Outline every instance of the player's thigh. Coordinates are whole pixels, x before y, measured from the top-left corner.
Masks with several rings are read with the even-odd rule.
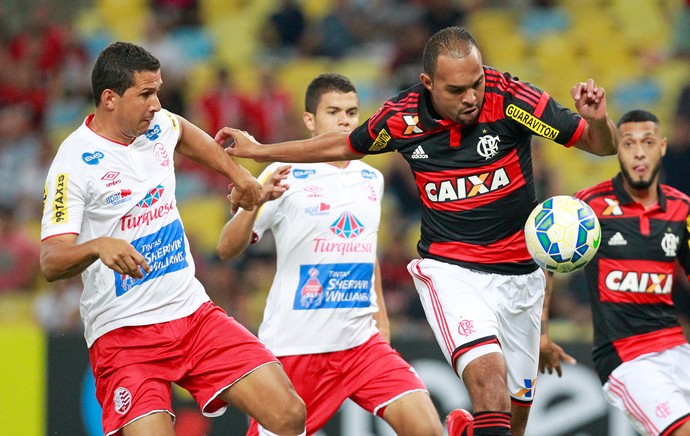
[[[500,334],[499,339],[507,366],[507,380],[509,392],[513,400],[526,406],[532,403],[538,368],[540,327],[544,295],[545,283],[545,278],[542,270],[538,270],[530,274],[509,276],[496,275],[494,286]]]
[[[682,390],[681,385],[687,385],[687,381],[677,376],[687,367],[687,362],[679,361],[680,355],[672,350],[645,356],[622,364],[611,373],[603,388],[605,397],[609,403],[626,414],[638,431],[642,433],[659,434],[678,421],[685,419],[690,411],[690,404],[687,399],[687,393]]]
[[[142,417],[128,424],[122,428],[122,436],[147,436],[151,435],[164,436],[175,436],[172,417],[167,412],[157,412]]]
[[[287,375],[293,382],[295,389],[306,405],[307,413],[307,431],[310,435],[322,428],[338,410],[344,401],[348,398],[347,383],[337,362],[349,361],[346,353],[350,350],[341,351],[301,355],[283,356],[279,358]]]
[[[261,422],[275,415],[289,415],[297,409],[304,407],[291,382],[278,362],[266,364],[254,370],[221,393],[219,398],[234,406]]]
[[[498,344],[499,327],[491,296],[491,279],[494,275],[480,273],[443,262],[430,259],[417,259],[409,263],[408,270],[412,276],[429,324],[446,359],[460,375],[463,368],[458,368],[457,361],[468,352],[474,356],[463,363],[463,367],[473,359],[485,353],[476,351],[480,348],[489,352],[500,351]],[[482,346],[491,344],[494,346],[485,350]]]

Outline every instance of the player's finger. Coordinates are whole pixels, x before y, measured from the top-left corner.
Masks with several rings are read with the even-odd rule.
[[[232,133],[231,131],[232,129],[228,127],[222,127],[216,134],[214,138],[214,141],[220,145],[221,145],[230,138],[232,137]]]

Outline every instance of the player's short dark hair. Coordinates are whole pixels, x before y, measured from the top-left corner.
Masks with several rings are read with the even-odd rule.
[[[452,26],[440,30],[430,37],[425,46],[423,54],[423,64],[424,72],[433,77],[435,72],[439,55],[443,54],[447,54],[454,58],[463,58],[470,54],[473,47],[479,47],[476,41],[470,32],[465,27]]]
[[[340,74],[334,73],[325,73],[319,75],[311,81],[307,88],[305,95],[305,111],[313,114],[316,113],[317,108],[323,94],[331,92],[347,93],[354,92],[356,93],[356,89],[353,83],[346,77]]]
[[[114,42],[105,48],[99,55],[92,70],[91,82],[92,94],[96,108],[100,105],[102,92],[107,89],[111,89],[119,95],[123,94],[128,88],[134,85],[134,72],[142,72],[157,71],[161,68],[159,60],[141,46],[126,42]]]
[[[658,125],[660,124],[659,120],[656,115],[650,112],[645,110],[636,109],[628,112],[623,115],[619,120],[615,126],[619,127],[623,124],[631,122],[646,122],[650,121]]]

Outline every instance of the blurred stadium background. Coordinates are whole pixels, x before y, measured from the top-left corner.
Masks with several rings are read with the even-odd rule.
[[[689,194],[690,132],[690,0],[59,0],[0,0],[0,342],[2,349],[0,364],[0,435],[90,434],[83,389],[85,348],[78,314],[79,280],[48,284],[38,273],[38,251],[43,182],[47,168],[60,142],[91,112],[90,69],[99,51],[114,40],[136,41],[154,53],[162,62],[164,85],[161,95],[163,106],[195,122],[212,134],[222,125],[240,126],[266,142],[306,136],[301,119],[304,89],[315,74],[331,71],[349,75],[359,90],[363,121],[387,98],[418,80],[423,45],[433,32],[448,25],[464,25],[476,36],[487,63],[548,91],[563,104],[572,108],[569,87],[590,77],[607,90],[610,116],[615,119],[628,110],[639,107],[657,113],[671,145],[663,179]],[[214,300],[251,329],[256,330],[272,275],[274,258],[270,238],[253,247],[241,261],[220,263],[213,252],[221,226],[229,216],[224,181],[179,159],[179,202],[198,265],[198,274]],[[386,174],[386,193],[379,251],[384,275],[384,287],[395,340],[405,350],[434,345],[404,265],[414,256],[418,231],[417,200],[408,170],[395,155],[364,158]],[[571,192],[613,175],[617,170],[616,158],[599,158],[536,139],[533,144],[536,176],[540,197]],[[591,335],[588,305],[580,276],[561,276],[559,293],[554,299],[554,335],[586,358]],[[220,434],[219,427],[190,412],[177,428],[180,435]],[[241,162],[257,176],[263,166],[250,161]],[[234,428],[228,418],[223,431]]]

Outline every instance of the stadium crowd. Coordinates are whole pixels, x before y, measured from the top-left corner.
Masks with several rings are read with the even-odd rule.
[[[51,332],[81,332],[78,310],[80,279],[48,283],[38,274],[39,236],[43,182],[54,152],[69,130],[93,110],[90,95],[90,71],[98,51],[114,39],[129,37],[161,59],[163,71],[162,106],[189,119],[213,136],[221,126],[237,126],[254,134],[261,142],[276,142],[305,136],[300,123],[303,104],[299,97],[314,69],[330,70],[347,69],[360,90],[364,111],[419,80],[422,47],[432,33],[449,25],[465,25],[475,33],[491,64],[508,71],[514,68],[532,76],[523,80],[554,89],[568,89],[571,76],[594,76],[612,96],[614,117],[636,105],[657,111],[671,134],[662,174],[665,182],[689,194],[690,134],[690,1],[641,2],[654,8],[646,39],[634,38],[626,30],[645,17],[624,15],[625,1],[587,0],[607,11],[602,23],[612,18],[611,46],[625,49],[628,57],[613,56],[602,66],[583,40],[578,9],[582,2],[563,0],[432,0],[232,1],[220,16],[208,0],[142,0],[86,2],[65,2],[64,10],[57,10],[54,2],[36,0],[11,13],[7,2],[0,2],[0,158],[0,298],[29,305],[29,315]],[[246,326],[257,329],[276,263],[271,238],[265,238],[237,261],[220,262],[214,249],[221,227],[230,215],[225,180],[178,157],[178,198],[197,263],[197,274],[215,302]],[[431,337],[406,264],[414,257],[419,228],[414,181],[398,156],[367,160],[383,172],[386,180],[379,254],[386,300],[393,337]],[[570,155],[566,166],[561,156],[535,140],[535,175],[540,197],[576,191],[604,173],[613,175],[615,162]],[[552,299],[551,318],[563,324],[570,337],[552,327],[552,335],[559,339],[589,340],[591,315],[581,275],[561,276],[560,292]],[[141,16],[141,31],[128,34],[107,19],[110,7],[129,17],[132,31]],[[504,29],[502,52],[489,37],[497,29]],[[679,297],[689,288],[679,273]],[[232,27],[249,16],[254,26]],[[679,303],[679,309],[690,314],[687,297]],[[255,176],[264,167],[246,161]],[[574,55],[566,63],[556,53]],[[556,77],[550,72],[577,68]],[[371,82],[387,83],[383,89]],[[558,79],[565,85],[550,85]]]

